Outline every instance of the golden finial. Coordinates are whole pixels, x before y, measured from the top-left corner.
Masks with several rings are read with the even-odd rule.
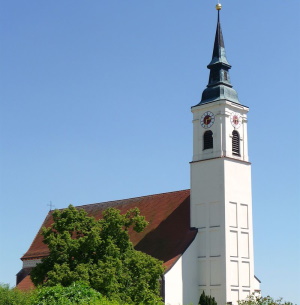
[[[216,6],[216,10],[218,10],[218,11],[222,9],[222,6],[219,2]]]

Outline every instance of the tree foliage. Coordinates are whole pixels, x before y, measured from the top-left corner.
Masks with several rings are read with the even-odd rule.
[[[0,284],[0,305],[30,305],[32,304],[33,296],[34,298],[33,292],[24,292],[17,290],[19,289],[12,288],[7,284]]]
[[[21,291],[16,288],[11,288],[6,284],[0,284],[0,305],[131,305],[123,302],[113,301],[109,300],[98,292],[91,288],[87,284],[77,282],[67,287],[63,287],[60,285],[49,287],[42,287],[42,286],[37,289],[26,291]]]
[[[36,292],[35,297],[31,305],[72,305],[79,304],[92,305],[99,301],[104,299],[101,294],[95,290],[91,288],[86,284],[75,282],[71,286],[65,287],[58,285],[51,287],[44,287],[40,289]]]
[[[284,301],[283,300],[282,298],[276,300],[269,296],[265,297],[262,296],[254,293],[250,295],[244,300],[242,300],[237,303],[240,305],[293,305],[293,303]]]
[[[204,291],[203,291],[200,297],[199,304],[200,305],[217,305],[217,302],[216,302],[214,297],[208,296],[206,295]]]
[[[84,282],[110,299],[131,303],[151,304],[155,301],[159,302],[159,284],[158,280],[163,273],[162,262],[144,253],[135,250],[129,238],[128,230],[132,227],[137,232],[143,231],[147,223],[137,208],[129,210],[126,214],[121,215],[119,209],[109,208],[103,212],[103,218],[99,220],[88,216],[84,209],[77,209],[71,205],[67,209],[53,211],[53,226],[41,229],[44,238],[44,242],[48,247],[50,252],[48,257],[44,258],[31,272],[31,279],[35,285],[53,286],[59,284],[66,287],[77,281]]]

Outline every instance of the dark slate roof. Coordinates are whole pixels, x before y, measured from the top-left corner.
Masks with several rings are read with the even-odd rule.
[[[137,207],[149,223],[146,229],[141,233],[130,231],[130,238],[136,249],[144,252],[163,261],[167,272],[177,260],[184,252],[195,238],[197,231],[190,228],[190,190],[183,190],[172,192],[133,198],[79,206],[87,212],[89,216],[93,216],[97,219],[102,218],[102,212],[107,208],[112,207],[120,209],[121,213],[125,213],[129,209]],[[41,258],[48,255],[48,248],[43,242],[43,238],[39,231],[28,250],[21,259],[25,260]],[[48,227],[53,223],[52,216],[52,212],[50,211],[41,227]]]
[[[210,71],[209,81],[206,89],[203,91],[202,96],[200,103],[195,106],[212,102],[223,99],[225,99],[239,104],[237,92],[233,89],[230,81],[229,70],[231,66],[228,62],[226,57],[225,46],[221,27],[220,18],[220,11],[218,11],[218,16],[217,25],[214,44],[213,50],[212,59],[208,66],[207,66]]]

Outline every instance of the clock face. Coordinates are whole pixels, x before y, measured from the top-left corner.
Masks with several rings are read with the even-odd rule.
[[[242,118],[240,114],[236,113],[232,113],[230,117],[230,120],[233,127],[238,128],[241,126],[242,122]]]
[[[201,117],[200,123],[202,127],[206,129],[211,127],[214,123],[215,119],[215,117],[213,113],[209,111],[208,111],[204,113]]]

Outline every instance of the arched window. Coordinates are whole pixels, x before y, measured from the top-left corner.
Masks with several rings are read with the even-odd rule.
[[[232,133],[232,153],[233,155],[237,155],[240,156],[240,138],[239,134],[235,129]]]
[[[213,148],[213,134],[211,130],[209,130],[205,132],[203,138],[203,150]]]

